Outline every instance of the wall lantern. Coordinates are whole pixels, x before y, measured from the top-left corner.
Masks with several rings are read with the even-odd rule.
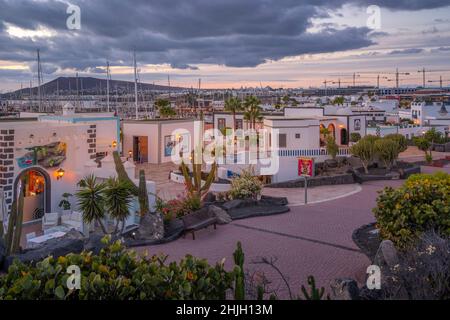
[[[114,140],[112,143],[112,147],[115,148],[117,147],[117,141]]]
[[[65,172],[66,171],[61,168],[59,168],[56,172],[56,179],[58,180],[62,179],[65,173]]]
[[[132,157],[132,152],[130,149],[128,152],[128,156],[131,157]]]

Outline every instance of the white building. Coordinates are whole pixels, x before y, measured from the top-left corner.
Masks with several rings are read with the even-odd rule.
[[[18,194],[18,186],[23,180],[24,200],[24,214],[23,223],[28,231],[42,232],[42,217],[47,213],[61,213],[62,209],[58,207],[64,193],[75,194],[78,188],[77,183],[87,175],[92,174],[101,179],[117,176],[111,151],[120,151],[120,120],[111,113],[100,113],[74,114],[72,106],[66,105],[62,115],[40,115],[34,118],[0,119],[0,188],[3,212],[1,217],[3,222],[7,222],[13,200]],[[153,182],[147,180],[147,188],[149,192],[149,202],[152,207],[155,202],[153,194],[156,188]],[[131,179],[135,178],[135,165],[126,161],[124,165]],[[74,198],[70,200],[73,210],[77,210],[76,202]],[[129,212],[136,212],[133,208],[137,206],[136,200]],[[134,220],[136,215],[132,214],[129,219]]]
[[[154,119],[150,120],[124,120],[122,124],[123,138],[123,153],[136,162],[158,164],[172,162],[172,154],[177,144],[186,152],[190,152],[193,145],[195,120],[191,119]]]
[[[412,102],[410,112],[411,112],[410,117],[415,123],[422,126],[426,126],[436,124],[445,125],[450,126],[450,116],[448,108],[444,103],[440,102]]]
[[[47,115],[36,118],[6,119],[0,120],[0,186],[2,190],[7,211],[10,211],[12,202],[17,192],[17,188],[20,178],[25,178],[25,203],[24,222],[31,222],[38,219],[46,212],[57,212],[61,196],[65,192],[74,193],[78,181],[87,173],[85,164],[94,160],[99,156],[117,149],[119,137],[119,119],[111,115],[81,114],[73,115]],[[57,175],[62,172],[63,177]]]

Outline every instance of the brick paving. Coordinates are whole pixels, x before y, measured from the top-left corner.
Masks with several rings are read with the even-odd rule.
[[[375,221],[371,211],[375,204],[377,191],[388,185],[395,187],[400,185],[403,181],[378,181],[364,184],[361,191],[348,197],[321,203],[302,206],[292,207],[290,212],[286,214],[235,221],[227,225],[219,226],[217,230],[211,228],[197,232],[195,241],[188,237],[164,245],[139,248],[140,253],[146,250],[150,253],[163,253],[169,255],[169,260],[178,260],[186,254],[191,254],[195,256],[205,258],[212,264],[226,257],[226,266],[230,269],[233,265],[232,255],[237,241],[241,241],[246,255],[246,268],[251,271],[263,271],[275,286],[281,285],[280,279],[273,271],[265,266],[250,263],[259,257],[277,257],[280,270],[288,276],[293,290],[298,290],[305,281],[308,275],[314,275],[319,284],[328,288],[328,282],[337,277],[353,277],[361,283],[365,280],[365,271],[370,262],[368,258],[360,252],[351,239],[352,232],[361,225]],[[282,297],[287,297],[287,292],[282,285],[278,290]]]
[[[241,241],[246,255],[246,267],[250,272],[263,271],[282,298],[288,298],[287,291],[276,273],[266,266],[252,264],[260,257],[276,257],[279,269],[288,277],[293,291],[297,293],[301,285],[305,283],[308,275],[314,275],[318,284],[329,290],[329,281],[343,276],[353,278],[361,284],[365,281],[365,272],[370,263],[369,259],[361,253],[352,240],[352,232],[358,227],[375,221],[372,212],[378,192],[386,186],[399,187],[404,181],[396,181],[376,181],[363,184],[361,191],[339,199],[320,203],[291,207],[291,212],[280,215],[239,220],[223,226],[218,226],[217,230],[210,228],[197,232],[195,241],[188,237],[163,245],[137,248],[140,253],[147,251],[151,254],[162,253],[169,255],[169,261],[178,260],[188,254],[207,259],[211,264],[226,258],[226,267],[230,270],[233,266],[232,254],[236,246],[237,241]],[[429,173],[439,170],[449,172],[449,167],[442,168],[422,167],[424,172]],[[324,197],[327,197],[327,190],[323,188]],[[345,188],[340,185],[333,188]],[[298,189],[301,194],[303,189]]]

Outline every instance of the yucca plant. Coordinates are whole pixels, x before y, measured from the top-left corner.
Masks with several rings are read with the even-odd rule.
[[[129,189],[127,184],[120,180],[116,178],[109,178],[105,186],[104,193],[105,207],[111,217],[117,220],[116,226],[114,232],[117,233],[119,227],[119,223],[122,223],[122,227],[121,232],[122,234],[125,227],[125,221],[130,214],[129,209],[132,199],[132,195]]]
[[[98,183],[96,178],[94,175],[90,175],[85,177],[80,184],[81,188],[76,194],[76,198],[78,199],[78,206],[82,212],[83,220],[87,223],[91,223],[94,221],[98,222],[102,230],[106,235],[107,231],[102,221],[105,216],[105,203],[104,192],[106,187],[105,183]]]

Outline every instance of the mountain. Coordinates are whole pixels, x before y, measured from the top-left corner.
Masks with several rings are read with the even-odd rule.
[[[78,81],[78,91],[80,95],[89,95],[106,94],[107,80],[91,77],[58,77],[58,78],[46,83],[41,86],[42,93],[46,96],[50,95],[54,95],[58,93],[61,95],[73,95],[77,94],[77,79]],[[120,95],[127,92],[134,93],[134,82],[130,81],[114,80],[110,80],[110,94],[115,94],[116,90]],[[143,83],[138,83],[138,91],[170,91],[179,91],[185,89],[180,87],[173,87]],[[3,98],[20,97],[30,96],[30,88],[24,88],[9,93],[3,94]],[[38,95],[38,86],[31,88],[32,95]]]

